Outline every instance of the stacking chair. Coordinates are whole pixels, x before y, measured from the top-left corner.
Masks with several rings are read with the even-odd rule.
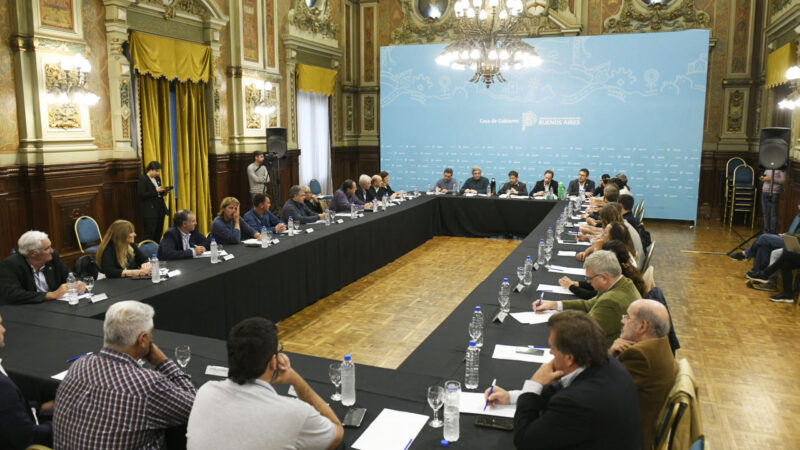
[[[741,165],[746,165],[746,162],[742,158],[734,157],[728,160],[726,164],[726,170],[725,174],[723,200],[724,204],[723,215],[723,224],[728,218],[728,214],[731,214],[732,196],[733,173],[736,168]]]
[[[731,202],[729,220],[729,227],[732,227],[733,217],[736,212],[741,212],[749,214],[752,229],[754,225],[755,214],[757,194],[757,187],[755,183],[755,172],[752,166],[746,165],[740,165],[734,169],[732,186],[731,191]]]
[[[644,213],[644,205],[645,201],[643,198],[634,208],[633,214],[637,221],[641,223]]]
[[[139,248],[145,256],[150,257],[158,252],[159,244],[152,240],[144,240],[139,243]]]
[[[79,247],[82,253],[96,253],[100,242],[102,238],[98,224],[91,216],[81,216],[75,221],[74,228]],[[95,244],[88,247],[84,248],[85,244]]]
[[[648,268],[650,264],[654,249],[655,245],[655,241],[653,241],[645,250],[645,259],[641,269],[640,268],[640,272],[644,273]]]
[[[321,195],[322,192],[320,182],[316,179],[311,179],[309,183],[309,187],[313,195],[317,196],[317,198],[321,200],[324,199],[329,199],[333,197],[330,195]]]
[[[678,363],[678,371],[675,382],[659,415],[656,431],[655,449],[662,450],[668,450],[692,447],[701,441],[699,448],[703,448],[704,439],[700,414],[695,409],[699,408],[698,390],[694,375],[690,365],[686,359],[681,359]]]

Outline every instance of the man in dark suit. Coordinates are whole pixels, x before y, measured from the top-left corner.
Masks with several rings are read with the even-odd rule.
[[[196,216],[192,211],[184,209],[177,212],[173,217],[173,226],[166,231],[158,248],[158,259],[163,260],[189,259],[201,256],[209,246],[209,242],[205,236],[196,230]]]
[[[51,416],[54,402],[50,401],[41,405],[28,403],[17,386],[8,376],[0,363],[0,449],[24,449],[33,444],[52,446],[52,434],[51,423],[43,416]],[[2,325],[2,318],[0,315],[0,348],[4,347],[4,334],[6,330]],[[36,411],[37,417],[33,414],[32,407]]]
[[[386,189],[382,185],[382,178],[378,175],[374,175],[371,179],[371,185],[369,189],[368,197],[379,200],[383,198],[386,193]]]
[[[595,184],[593,180],[588,179],[589,173],[589,169],[583,168],[579,170],[579,175],[578,179],[571,180],[567,190],[567,195],[571,196],[575,196],[579,195],[581,186],[583,187],[585,195],[589,195],[593,194],[595,188]]]
[[[364,203],[370,203],[374,198],[371,189],[372,182],[370,177],[365,174],[361,174],[358,181],[358,186],[355,193],[356,197]]]
[[[636,388],[630,375],[618,361],[606,354],[605,338],[597,323],[583,312],[565,311],[554,315],[548,321],[550,332],[549,344],[553,360],[541,366],[530,380],[526,380],[522,391],[507,391],[496,386],[490,396],[485,390],[490,405],[516,403],[514,422],[514,443],[517,448],[566,448],[641,449],[641,425]]]
[[[518,172],[513,170],[508,173],[509,178],[509,182],[505,183],[497,193],[499,195],[507,194],[524,196],[528,195],[526,184],[518,180]]]
[[[620,338],[615,341],[609,351],[610,355],[617,357],[630,374],[637,388],[642,424],[642,449],[650,449],[655,443],[655,429],[659,414],[674,384],[678,370],[678,365],[672,353],[668,338],[670,327],[669,314],[665,306],[656,300],[640,299],[630,304],[622,320],[623,327]]]
[[[558,196],[558,182],[554,180],[554,172],[548,169],[545,172],[543,180],[539,180],[536,184],[530,195],[533,197],[538,196],[544,196],[551,190],[554,195]]]
[[[0,304],[13,304],[34,303],[61,298],[67,293],[66,280],[70,270],[60,259],[57,252],[53,249],[47,233],[32,230],[23,234],[18,241],[18,251],[4,259],[0,264]],[[78,292],[81,293],[86,289],[82,282],[78,282]]]
[[[162,234],[164,218],[168,213],[163,197],[167,194],[170,188],[163,187],[160,178],[161,164],[157,161],[152,161],[147,165],[146,173],[141,175],[138,180],[137,189],[140,202],[140,213],[144,220],[144,226],[145,230],[143,238],[159,242]]]
[[[290,199],[285,204],[281,212],[281,219],[288,224],[289,217],[293,217],[293,221],[298,221],[302,224],[312,223],[324,219],[325,214],[315,214],[306,207],[304,203],[304,192],[302,186],[297,185],[290,187],[289,195]]]

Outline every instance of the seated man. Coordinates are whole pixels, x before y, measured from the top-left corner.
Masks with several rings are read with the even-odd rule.
[[[632,212],[635,203],[634,199],[631,195],[623,194],[618,197],[618,202],[621,207],[622,216],[633,228],[638,230],[640,223],[634,216]]]
[[[452,178],[453,172],[453,168],[446,168],[443,174],[443,178],[439,179],[436,184],[435,188],[436,192],[440,192],[445,194],[450,193],[455,193],[457,186],[457,180]]]
[[[365,204],[371,202],[373,198],[370,193],[370,189],[372,184],[371,178],[365,174],[359,175],[358,185],[355,196]]]
[[[742,252],[733,253],[728,256],[735,260],[743,261],[749,259],[754,259],[752,269],[745,274],[748,279],[759,274],[766,269],[768,265],[775,263],[781,255],[785,247],[783,239],[784,234],[775,234],[765,233],[758,236],[754,243]],[[800,227],[796,227],[794,230],[790,229],[787,235],[800,237]],[[775,285],[775,280],[770,279],[766,290],[771,290]],[[800,213],[800,203],[798,206],[798,213]],[[751,285],[756,288],[761,288],[757,285]]]
[[[597,292],[596,296],[589,300],[541,301],[534,301],[532,305],[534,311],[555,310],[577,310],[587,312],[589,316],[596,320],[602,329],[606,339],[606,347],[610,347],[620,334],[621,326],[619,319],[626,311],[629,305],[641,297],[632,280],[623,276],[620,265],[614,253],[607,250],[599,250],[586,257],[584,264],[586,274],[585,278]]]
[[[246,221],[240,219],[240,202],[234,197],[227,197],[222,200],[220,210],[217,216],[213,219],[211,230],[211,238],[216,239],[217,244],[238,244],[243,240],[253,238],[261,240],[260,232],[251,228]]]
[[[784,250],[776,262],[770,265],[762,271],[748,276],[749,279],[761,283],[769,283],[772,276],[780,270],[782,281],[782,292],[776,295],[771,296],[770,300],[774,302],[793,303],[794,297],[793,280],[794,282],[793,270],[800,268],[800,253],[793,252]]]
[[[371,208],[371,203],[366,204],[355,195],[356,189],[356,185],[353,180],[347,179],[342,184],[340,188],[335,191],[328,208],[335,212],[350,212],[352,203],[356,205],[358,209]]]
[[[601,177],[601,182],[597,184],[596,188],[595,189],[592,193],[594,197],[600,197],[604,195],[604,188],[610,179],[611,178],[609,174],[603,174]]]
[[[382,186],[382,178],[378,175],[374,175],[371,179],[371,184],[369,190],[369,196],[373,199],[382,200],[387,191]]]
[[[304,204],[311,212],[320,214],[323,213],[322,205],[316,196],[312,193],[309,185],[303,185],[304,199]]]
[[[488,179],[482,176],[482,172],[480,166],[472,166],[472,177],[467,179],[463,184],[460,190],[461,194],[469,193],[470,194],[475,194],[479,193],[483,194],[487,194],[490,188]]]
[[[31,230],[23,234],[18,240],[17,253],[12,254],[0,262],[0,305],[7,304],[35,303],[62,298],[67,292],[66,280],[70,271],[60,259],[57,252],[52,248],[48,235],[42,232]],[[78,282],[78,293],[84,293],[85,287],[82,282]]]
[[[595,184],[593,180],[588,179],[589,174],[589,170],[585,168],[581,168],[579,172],[578,178],[570,181],[567,191],[567,196],[578,196],[580,192],[581,188],[583,188],[585,195],[590,196],[593,194],[595,188]]]
[[[50,421],[44,418],[52,413],[54,403],[50,401],[41,405],[28,403],[17,386],[9,377],[0,364],[0,449],[24,449],[35,444],[52,446],[52,431]],[[4,347],[4,334],[6,330],[2,325],[2,318],[0,315],[0,348]]]
[[[153,307],[136,301],[121,301],[110,306],[105,315],[103,348],[96,354],[83,357],[72,363],[56,394],[53,427],[55,448],[153,448],[165,448],[165,429],[187,423],[196,392],[189,375],[185,373],[158,348],[153,340]],[[154,366],[155,370],[142,367],[136,362],[142,358]]]
[[[638,391],[639,406],[642,422],[642,449],[650,449],[654,445],[656,425],[659,413],[666,401],[667,397],[675,382],[678,366],[672,353],[668,337],[670,329],[670,318],[666,307],[656,300],[639,299],[630,304],[626,313],[622,318],[623,329],[620,336],[609,350],[609,355],[617,357],[630,374]]]
[[[227,339],[229,373],[227,380],[206,382],[199,390],[189,420],[187,431],[187,449],[217,449],[230,448],[233,442],[237,448],[263,448],[267,449],[288,448],[331,449],[338,447],[343,437],[343,427],[331,408],[290,365],[289,357],[280,351],[276,326],[267,319],[257,317],[244,320],[233,327]],[[297,398],[279,395],[272,385],[290,383],[297,393]]]
[[[553,179],[554,175],[553,171],[549,169],[545,171],[543,180],[538,180],[534,188],[531,192],[531,197],[544,196],[551,192],[554,196],[558,194],[558,182]]]
[[[256,194],[253,200],[254,204],[253,208],[244,215],[244,221],[254,230],[262,230],[262,227],[266,227],[271,233],[280,233],[286,230],[286,225],[276,216],[270,212],[271,201],[269,197],[263,194]]]
[[[166,260],[189,259],[201,256],[209,247],[209,240],[196,229],[197,223],[195,214],[191,210],[184,209],[176,213],[173,218],[173,225],[165,232],[158,249],[157,255],[159,260]]]
[[[518,172],[513,170],[508,173],[509,178],[509,182],[505,183],[498,192],[498,195],[502,195],[507,193],[513,195],[527,196],[528,194],[527,188],[525,183],[518,181]]]
[[[627,176],[623,173],[617,173],[613,179],[617,185],[621,194],[633,195],[631,192],[629,187],[627,183],[628,181]]]
[[[606,354],[603,332],[594,320],[579,311],[566,311],[549,317],[548,324],[550,330],[549,345],[553,360],[539,367],[530,380],[526,380],[521,391],[510,391],[495,386],[490,396],[486,390],[487,401],[493,407],[497,404],[517,404],[514,419],[514,443],[516,448],[597,448],[621,450],[641,448],[641,423],[635,384],[629,374],[616,359]]]
[[[302,187],[298,185],[290,187],[289,194],[290,199],[285,203],[281,213],[281,218],[286,224],[291,216],[294,221],[298,221],[302,224],[314,223],[319,220],[323,220],[326,214],[316,214],[309,210],[304,204],[304,193]]]

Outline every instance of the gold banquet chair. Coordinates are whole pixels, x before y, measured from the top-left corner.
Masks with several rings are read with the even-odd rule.
[[[687,359],[680,359],[678,363],[678,371],[675,382],[659,415],[659,419],[656,425],[656,438],[654,448],[658,450],[673,450],[692,448],[699,444],[699,448],[703,448],[705,441],[702,430],[698,389],[693,372]]]

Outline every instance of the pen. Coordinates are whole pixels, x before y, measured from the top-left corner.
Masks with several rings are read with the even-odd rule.
[[[537,349],[545,350],[548,348],[546,347],[542,347],[531,345],[529,345],[528,348]]]
[[[491,396],[491,395],[496,384],[496,379],[497,378],[493,379],[492,385],[491,385],[489,393],[488,392],[486,403],[483,409],[485,411],[488,405],[488,397]]]
[[[540,298],[537,304],[537,308],[539,306],[541,306],[543,298],[544,291],[540,294]]]
[[[93,352],[88,352],[74,357],[67,360],[68,363],[70,363],[83,357],[88,356],[93,354]]]
[[[413,440],[413,438],[409,439],[409,440],[407,444],[404,448],[404,450],[407,450],[412,442]]]

